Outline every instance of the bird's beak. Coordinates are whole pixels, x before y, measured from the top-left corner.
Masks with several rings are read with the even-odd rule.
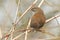
[[[31,11],[35,11],[35,9],[33,8],[31,8]]]

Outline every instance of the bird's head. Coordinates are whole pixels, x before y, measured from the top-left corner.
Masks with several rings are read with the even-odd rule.
[[[31,11],[36,12],[40,11],[41,9],[38,7],[33,7],[32,6]]]

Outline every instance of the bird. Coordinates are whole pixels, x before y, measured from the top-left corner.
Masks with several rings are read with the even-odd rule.
[[[38,7],[32,7],[31,10],[34,14],[31,18],[31,20],[30,27],[37,31],[44,26],[46,19],[44,13],[42,9]]]

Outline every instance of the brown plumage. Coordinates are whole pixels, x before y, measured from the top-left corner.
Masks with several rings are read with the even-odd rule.
[[[45,19],[46,21],[44,14],[44,12],[42,11],[43,10],[37,7],[34,7],[31,9],[34,13],[34,15],[33,15],[31,20],[30,27],[34,29],[35,30],[39,30],[42,26],[43,28],[44,23],[45,25]]]

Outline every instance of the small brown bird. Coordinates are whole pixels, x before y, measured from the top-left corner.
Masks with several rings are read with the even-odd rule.
[[[32,17],[31,20],[30,27],[37,31],[41,28],[42,28],[45,23],[46,19],[44,15],[44,12],[42,11],[43,10],[38,7],[33,7],[31,10],[35,13]]]

